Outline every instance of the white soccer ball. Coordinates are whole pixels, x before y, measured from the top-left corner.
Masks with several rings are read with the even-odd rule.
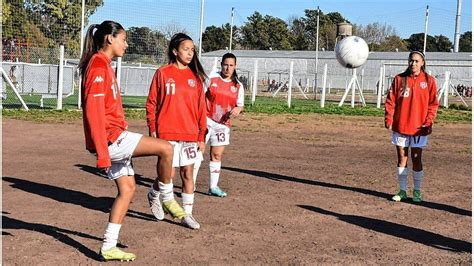
[[[339,63],[343,66],[347,68],[357,68],[364,64],[367,60],[369,52],[368,44],[361,38],[356,36],[351,36],[343,39],[337,43],[335,51],[336,53],[336,57]]]

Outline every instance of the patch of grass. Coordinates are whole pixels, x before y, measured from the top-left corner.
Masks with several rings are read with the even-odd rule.
[[[321,109],[319,101],[300,99],[296,99],[292,100],[292,107],[288,109],[286,99],[267,97],[257,97],[256,104],[252,106],[249,98],[245,107],[245,112],[256,114],[262,113],[269,114],[306,114],[315,113],[335,115],[364,116],[384,117],[384,108],[377,109],[375,104],[368,104],[364,107],[359,104],[355,108],[351,108],[347,103],[340,108],[336,102],[327,102],[326,107]],[[82,118],[82,110],[75,109],[78,105],[73,106],[74,99],[72,98],[67,100],[73,109],[64,110],[46,109],[31,109],[28,112],[21,109],[2,109],[2,117],[26,120],[67,122],[73,120],[77,120]],[[129,96],[123,98],[126,116],[127,119],[132,119],[145,120],[147,115],[144,107],[145,97],[137,97]],[[453,108],[447,109],[440,107],[437,114],[436,121],[457,122],[472,122],[472,110],[460,110]],[[287,119],[288,122],[296,122],[300,120],[296,117]],[[253,116],[252,120],[261,120],[265,118],[259,116]]]

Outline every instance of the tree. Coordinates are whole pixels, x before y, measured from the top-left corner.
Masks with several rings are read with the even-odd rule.
[[[369,46],[370,50],[376,50],[372,48],[379,45],[390,36],[394,36],[398,35],[393,27],[389,25],[385,24],[381,24],[376,22],[377,23],[371,23],[365,26],[361,25],[354,25],[354,35],[358,36],[365,40]]]
[[[424,39],[424,33],[415,33],[417,34],[412,34],[409,38],[405,40],[407,43],[407,48],[411,51],[417,50],[419,51],[423,51]],[[426,51],[429,52],[435,52],[437,51],[436,40],[433,36],[427,35]]]
[[[437,35],[439,36],[434,36],[436,44],[436,48],[438,52],[450,52],[453,47],[453,45],[449,39],[449,38],[443,35]]]
[[[163,33],[158,31],[154,31],[147,27],[132,27],[127,30],[127,42],[129,46],[127,50],[127,53],[134,56],[141,55],[148,63],[159,63],[166,55],[166,49],[168,42]]]
[[[309,42],[307,38],[306,39],[305,28],[305,24],[302,18],[294,17],[293,17],[289,19],[289,23],[290,35],[291,35],[290,40],[291,46],[292,46],[294,50],[308,50],[309,48]]]
[[[203,34],[203,47],[202,45],[204,51],[212,51],[217,50],[224,49],[228,48],[230,40],[230,24],[226,23],[220,27],[212,26],[207,27]],[[239,29],[235,26],[233,26],[233,39],[232,46],[235,47],[238,39],[239,33],[238,34]]]
[[[287,24],[282,19],[267,15],[264,17],[258,12],[256,12],[248,17],[248,21],[241,28],[241,37],[240,44],[247,49],[261,49],[266,50],[271,48],[274,49],[291,49],[290,39],[290,35]]]
[[[392,51],[390,52],[397,51],[408,51],[407,44],[403,39],[396,35],[390,35],[392,36],[387,36],[376,48],[370,51]]]
[[[333,49],[335,47],[337,23],[347,22],[340,13],[336,12],[329,13],[325,15],[321,10],[319,15],[320,19],[319,42],[319,46],[328,50]],[[302,18],[303,22],[305,23],[306,37],[309,41],[309,49],[314,50],[316,47],[316,40],[317,18],[317,10],[313,10],[305,9],[305,17]]]
[[[461,34],[459,42],[459,52],[472,52],[472,31],[468,31],[462,34]]]

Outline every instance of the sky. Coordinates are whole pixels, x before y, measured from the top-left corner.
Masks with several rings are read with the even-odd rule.
[[[203,23],[204,29],[210,25],[220,26],[226,23],[230,23],[232,6],[234,9],[234,25],[241,26],[246,22],[248,17],[257,11],[263,15],[270,15],[286,21],[291,17],[304,17],[304,9],[314,9],[318,7],[326,14],[332,12],[338,12],[345,18],[353,24],[364,25],[375,22],[392,26],[402,38],[408,38],[411,34],[424,32],[426,6],[429,5],[428,34],[432,36],[443,35],[453,41],[454,37],[457,6],[457,0],[319,0],[204,0],[204,19]],[[106,19],[112,19],[121,23],[127,28],[131,26],[147,26],[154,29],[160,29],[166,25],[176,25],[183,27],[191,27],[191,34],[196,38],[199,31],[200,0],[144,0],[140,1],[124,0],[104,0],[104,6],[100,7],[95,14],[91,15],[90,22],[96,23]],[[467,31],[472,31],[472,0],[462,0],[461,19],[461,34]]]

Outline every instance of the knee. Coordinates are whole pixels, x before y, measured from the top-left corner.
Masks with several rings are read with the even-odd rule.
[[[211,156],[212,161],[216,161],[220,162],[222,158],[222,154],[216,153],[212,153]]]
[[[127,184],[121,187],[120,191],[120,195],[121,195],[128,198],[132,198],[136,190],[136,186],[134,182],[133,184]]]
[[[169,159],[171,160],[173,156],[173,147],[170,143],[166,142],[167,143],[163,143],[163,148],[159,156],[163,158]]]

